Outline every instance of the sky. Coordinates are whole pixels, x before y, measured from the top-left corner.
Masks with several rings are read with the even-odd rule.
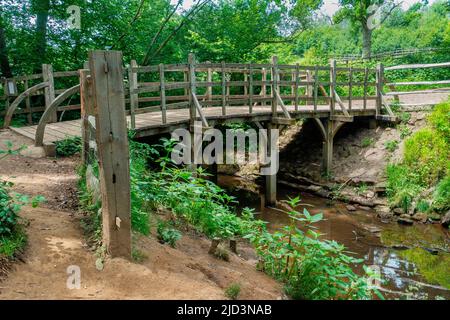
[[[322,11],[328,15],[331,16],[337,11],[339,7],[338,4],[338,0],[324,0],[324,5],[321,10]],[[419,0],[403,0],[403,4],[402,5],[404,9],[408,8],[413,4],[417,2],[419,2]],[[195,0],[184,0],[183,7],[185,8],[189,8]],[[431,4],[437,0],[429,0],[430,5]],[[171,0],[172,3],[176,3],[178,1],[176,0]]]

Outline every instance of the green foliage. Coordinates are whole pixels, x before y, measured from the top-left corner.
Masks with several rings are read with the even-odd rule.
[[[166,243],[170,245],[170,246],[174,248],[176,247],[176,243],[180,238],[181,240],[181,234],[179,231],[172,227],[167,223],[163,221],[159,221],[157,227],[157,234],[158,238],[162,243]]]
[[[361,184],[355,188],[356,191],[358,195],[360,195],[366,193],[368,190],[368,186],[364,183]]]
[[[225,296],[232,300],[236,300],[238,298],[241,291],[241,285],[238,283],[231,283],[225,290]]]
[[[398,113],[399,120],[404,124],[408,122],[411,118],[411,113],[405,112],[402,112]]]
[[[426,200],[421,199],[417,204],[416,206],[416,210],[419,212],[426,213],[429,211],[430,207],[430,203]]]
[[[361,147],[365,148],[373,145],[374,143],[374,139],[370,137],[364,137],[361,142]]]
[[[17,253],[22,251],[25,246],[27,242],[27,237],[23,227],[20,225],[16,225],[14,229],[11,233],[7,235],[3,234],[4,235],[0,234],[0,258],[2,257],[13,258]]]
[[[449,156],[450,147],[441,136],[435,133],[432,129],[426,128],[418,131],[405,141],[404,160],[404,164],[419,174],[421,182],[431,185],[444,176],[449,169]]]
[[[272,234],[265,231],[265,225],[261,224],[246,236],[255,247],[260,259],[260,267],[268,274],[285,283],[286,292],[295,299],[371,299],[371,290],[367,285],[366,278],[360,277],[353,272],[351,266],[363,261],[347,255],[344,246],[334,241],[320,239],[321,234],[315,231],[313,224],[323,219],[322,214],[311,215],[306,209],[301,213],[294,209],[288,212],[290,224]],[[298,197],[287,202],[293,208],[297,207],[300,201]]]
[[[420,177],[416,172],[411,170],[408,166],[400,164],[394,165],[390,164],[387,168],[387,179],[386,190],[391,206],[396,207],[401,207],[406,212],[407,212],[415,198],[424,188],[420,181]]]
[[[428,118],[428,121],[433,129],[437,131],[445,140],[448,145],[450,142],[450,100],[446,102],[436,105],[432,112]]]
[[[405,139],[407,137],[411,135],[411,130],[408,126],[404,124],[400,124],[398,127],[398,129],[400,132],[400,137],[401,139]]]
[[[77,137],[73,136],[75,137],[67,137],[63,140],[58,141],[55,143],[56,147],[56,154],[59,156],[67,157],[65,156],[71,156],[80,152],[81,152],[81,137]]]
[[[441,212],[445,212],[450,209],[450,175],[447,175],[446,177],[439,182],[433,195],[432,206],[435,211]]]
[[[450,108],[450,101],[437,106],[428,118],[429,127],[421,129],[405,140],[404,158],[402,163],[394,165],[388,165],[387,170],[387,193],[391,206],[398,206],[407,211],[415,200],[419,200],[416,209],[422,212],[430,213],[435,212],[439,213],[444,212],[450,208],[449,200],[450,196],[450,145],[447,141],[448,137],[448,115]],[[431,199],[417,199],[423,190],[434,187],[436,185],[436,189]]]
[[[398,147],[399,142],[396,140],[389,140],[384,143],[385,148],[390,152],[394,152]]]

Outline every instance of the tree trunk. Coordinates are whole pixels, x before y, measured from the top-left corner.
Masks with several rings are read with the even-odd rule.
[[[10,65],[8,56],[7,51],[5,36],[5,32],[4,28],[0,24],[0,67],[1,73],[3,77],[10,78],[12,77],[12,73]]]
[[[37,17],[36,19],[35,40],[35,49],[34,53],[35,58],[34,69],[36,70],[40,70],[42,65],[46,60],[46,53],[47,25],[50,6],[50,0],[33,0],[33,10]]]
[[[367,59],[371,57],[372,36],[372,30],[368,27],[366,23],[363,23],[362,26],[362,36],[363,48],[362,55],[364,59]]]

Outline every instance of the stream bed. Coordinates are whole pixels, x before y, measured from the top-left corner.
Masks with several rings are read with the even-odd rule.
[[[364,259],[366,265],[375,266],[380,272],[382,279],[381,290],[386,299],[450,299],[450,244],[449,231],[439,225],[423,224],[415,224],[411,226],[400,225],[395,222],[384,223],[379,220],[373,210],[364,210],[348,211],[345,203],[337,202],[311,195],[288,187],[278,186],[277,206],[273,208],[264,207],[264,201],[263,188],[252,182],[231,176],[219,175],[217,183],[239,202],[238,209],[245,207],[254,208],[257,218],[267,221],[269,230],[276,230],[288,224],[288,217],[283,211],[288,209],[283,200],[300,195],[303,203],[297,209],[302,211],[304,207],[313,214],[323,212],[324,220],[316,224],[320,232],[324,234],[324,238],[335,240],[345,245],[356,256]],[[362,265],[355,267],[355,272],[362,273]]]

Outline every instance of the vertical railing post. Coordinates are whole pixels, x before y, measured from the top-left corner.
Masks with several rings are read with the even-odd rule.
[[[380,115],[381,114],[382,102],[383,80],[384,82],[384,68],[382,64],[378,62],[376,69],[376,116]]]
[[[298,111],[299,107],[299,88],[300,74],[299,65],[298,63],[296,64],[295,75],[295,111]]]
[[[277,97],[276,93],[279,89],[278,84],[278,75],[279,77],[278,68],[278,57],[273,55],[272,60],[272,88],[272,116],[275,117],[277,116],[277,105],[278,107],[277,101]]]
[[[89,61],[92,84],[92,89],[95,108],[97,155],[98,153],[100,187],[102,195],[102,221],[103,241],[109,254],[113,257],[120,257],[131,258],[131,211],[130,188],[129,151],[125,106],[125,96],[123,80],[122,53],[118,51],[107,51],[98,50],[89,52]]]
[[[365,67],[364,72],[364,80],[363,97],[363,109],[366,110],[367,106],[367,93],[368,75],[368,69],[369,68]]]
[[[48,82],[50,84],[44,89],[45,101],[45,109],[49,108],[51,104],[55,98],[55,92],[54,83],[53,70],[52,65],[48,64],[43,64],[42,67],[43,80],[44,82]],[[57,110],[55,110],[50,116],[48,123],[49,121],[49,123],[56,122],[57,122]]]
[[[267,87],[266,83],[267,79],[267,70],[268,69],[264,68],[262,70],[262,84],[261,88],[262,94],[262,96],[265,100],[267,93]],[[266,101],[264,100],[261,105],[264,106],[266,106]]]
[[[351,112],[352,108],[352,100],[353,92],[352,94],[353,84],[353,70],[351,66],[349,69],[349,95],[348,99],[349,99],[348,104],[348,108]]]
[[[336,60],[332,59],[330,61],[330,114],[333,115],[335,110],[336,97],[335,93],[336,87]]]
[[[251,63],[249,65],[249,73],[248,77],[249,85],[249,112],[250,114],[253,113],[253,96],[254,92],[253,85],[253,67]]]
[[[210,84],[212,81],[212,70],[209,66],[207,69],[207,83],[208,81],[206,96],[207,104],[206,102],[206,107],[210,105],[210,102],[212,107],[212,85]],[[205,63],[209,64],[212,62],[208,61]]]
[[[318,99],[319,81],[319,73],[318,66],[315,66],[314,77],[314,86],[313,90],[314,90],[313,94],[314,94],[313,100],[314,108],[314,112],[317,112],[318,103]]]
[[[165,83],[165,79],[164,64],[160,64],[159,66],[160,82],[160,95],[161,105],[162,119],[162,123],[165,124],[167,123],[166,104],[166,100]]]
[[[196,85],[195,64],[195,55],[191,52],[188,57],[189,80],[189,94],[190,116],[190,120],[191,124],[194,124],[196,117],[196,108],[193,99],[193,95],[196,94]]]
[[[135,124],[135,111],[138,107],[138,94],[134,92],[134,91],[138,89],[138,82],[137,71],[133,71],[134,68],[137,68],[137,64],[136,60],[132,60],[131,59],[130,64],[128,71],[129,88],[130,96],[130,111],[131,129],[135,129],[136,125]]]
[[[27,119],[28,124],[32,125],[32,116],[31,103],[30,96],[27,96],[25,102],[26,103]],[[24,90],[27,90],[29,87],[28,83],[28,79],[25,79],[24,82]]]
[[[225,66],[225,62],[222,61],[221,66],[221,78],[222,84],[221,82],[222,90],[222,115],[225,116],[226,114],[226,92],[227,94],[226,87],[226,79]]]

